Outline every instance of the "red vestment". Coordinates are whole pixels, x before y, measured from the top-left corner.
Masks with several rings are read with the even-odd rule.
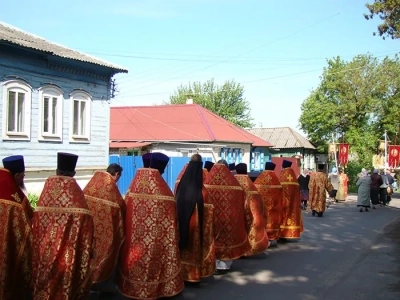
[[[30,206],[27,199],[22,191],[17,185],[11,173],[6,169],[0,168],[0,243],[0,299],[4,300],[25,299],[31,293],[31,272],[32,240],[31,222],[29,216],[29,210]]]
[[[197,205],[191,217],[189,227],[189,236],[188,247],[180,251],[180,256],[182,267],[182,276],[185,281],[196,282],[200,281],[201,277],[208,277],[214,274],[216,265],[215,262],[215,251],[214,228],[214,207],[210,202],[207,190],[204,186],[202,193],[203,193],[204,206],[203,219],[203,241],[201,245],[200,228]],[[185,166],[179,175],[174,188],[176,193],[177,188],[187,166],[186,164]],[[203,182],[205,178],[205,173],[207,170],[203,169]]]
[[[178,244],[179,237],[176,203],[172,192],[160,174],[158,170],[149,168],[142,168],[137,170],[136,175],[129,188],[125,198],[127,207],[125,221],[125,227],[126,239],[121,251],[117,276],[117,284],[121,292],[127,297],[137,299],[155,299],[163,297],[171,297],[181,292],[185,286],[181,273],[181,267]]]
[[[263,200],[264,206],[264,215],[268,237],[271,240],[278,240],[280,236],[281,225],[283,216],[283,210],[282,199],[283,195],[282,190],[282,186],[279,181],[278,177],[273,170],[265,170],[258,176],[254,183]]]
[[[210,201],[214,206],[215,245],[216,251],[216,258],[220,260],[229,260],[236,259],[246,254],[251,248],[247,235],[244,209],[245,197],[245,193],[239,183],[234,176],[225,165],[216,163],[211,169],[205,181],[205,186],[209,193]]]
[[[89,208],[92,213],[94,222],[94,236],[95,240],[94,249],[95,256],[92,262],[91,270],[92,272],[92,282],[96,283],[105,281],[109,279],[116,265],[121,246],[125,238],[124,227],[124,215],[126,207],[125,203],[119,191],[115,181],[109,173],[97,171],[83,190]]]
[[[245,254],[246,256],[255,255],[264,252],[268,247],[268,236],[267,234],[264,216],[264,207],[262,198],[253,182],[251,180],[248,175],[242,175],[236,174],[235,177],[245,192],[246,193],[245,206],[246,228],[247,226],[248,237],[251,248],[251,250]]]
[[[307,211],[313,210],[318,213],[324,213],[326,206],[326,192],[332,191],[333,187],[332,184],[329,182],[328,177],[323,171],[319,171],[314,173],[310,175],[309,192],[309,203],[307,209]]]
[[[281,225],[281,230],[280,237],[285,238],[299,238],[301,233],[303,230],[303,225],[301,208],[300,191],[300,187],[298,183],[297,178],[293,169],[291,168],[284,168],[281,172],[278,178],[282,186],[283,194],[282,202],[283,206],[283,215]]]
[[[85,299],[91,285],[90,263],[93,256],[93,239],[94,229],[93,218],[85,200],[83,192],[73,177],[50,176],[46,181],[33,217],[33,273],[34,299]]]

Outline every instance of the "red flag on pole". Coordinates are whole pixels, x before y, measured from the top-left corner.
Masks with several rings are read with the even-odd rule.
[[[399,166],[400,154],[400,145],[389,145],[388,157],[388,164],[390,168],[395,168]]]
[[[348,161],[349,151],[349,144],[348,144],[343,143],[339,145],[339,164],[343,166],[346,165],[347,165]]]

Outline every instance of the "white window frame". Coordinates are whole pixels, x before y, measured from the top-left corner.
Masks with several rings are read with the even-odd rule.
[[[31,136],[31,120],[32,98],[32,87],[26,83],[20,80],[10,80],[3,83],[2,121],[2,140],[8,140],[29,141]],[[8,131],[8,119],[9,103],[8,95],[10,91],[21,93],[25,93],[23,108],[23,125],[22,131],[18,132],[12,131]]]
[[[43,141],[62,141],[63,123],[63,92],[60,88],[50,85],[39,88],[39,126],[38,124],[39,131],[38,136],[38,140]],[[44,123],[44,98],[48,97],[53,99],[55,98],[57,103],[56,108],[56,133],[45,132],[43,131]],[[50,117],[49,123],[52,123],[52,118]]]
[[[87,92],[83,91],[75,91],[70,94],[70,137],[69,139],[71,143],[90,143],[91,123],[91,102],[92,98]],[[85,130],[84,134],[74,134],[74,102],[76,101],[85,102],[85,120],[84,124]]]

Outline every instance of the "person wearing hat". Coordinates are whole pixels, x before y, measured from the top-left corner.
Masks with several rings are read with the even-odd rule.
[[[204,173],[202,158],[199,154],[193,155],[184,172],[179,183],[176,188],[175,198],[177,207],[179,227],[179,246],[183,280],[190,282],[199,282],[202,277],[208,277],[213,275],[215,270],[215,254],[214,231],[214,210],[213,206],[210,202],[207,191],[203,184],[205,178]]]
[[[283,160],[282,165],[282,169],[278,177],[280,182],[282,186],[283,195],[282,202],[283,207],[282,208],[283,216],[281,221],[281,225],[280,238],[287,239],[298,239],[303,231],[303,226],[301,206],[300,195],[300,187],[297,181],[297,178],[294,171],[291,166],[292,166],[292,162],[287,160]]]
[[[150,161],[143,164],[148,167],[138,169],[126,194],[125,200],[127,209],[125,220],[125,226],[126,238],[121,250],[116,281],[118,287],[121,293],[129,298],[140,299],[155,299],[174,296],[180,293],[184,287],[184,283],[181,272],[181,264],[178,244],[179,240],[178,220],[176,204],[173,193],[161,175],[162,175],[169,161],[169,157],[161,153],[151,153],[144,158]]]
[[[215,239],[216,251],[216,273],[222,273],[230,269],[233,260],[240,258],[250,251],[251,247],[248,239],[246,227],[244,206],[245,204],[245,193],[237,180],[230,171],[225,160],[221,160],[213,166],[204,183],[209,195],[210,201],[214,206],[216,241]]]
[[[13,176],[15,181],[19,187],[23,190],[25,190],[24,180],[25,174],[25,170],[24,157],[21,155],[13,155],[15,156],[10,156],[3,159],[3,164],[4,168],[10,171],[10,172]]]
[[[324,171],[325,165],[323,164],[318,164],[318,171],[314,173],[310,176],[309,189],[309,204],[307,208],[307,212],[312,211],[312,216],[318,215],[318,217],[322,217],[325,211],[326,207],[326,192],[330,193],[329,192],[334,188],[328,179],[328,177]]]
[[[232,163],[228,165],[228,167],[231,172],[231,173],[236,174],[235,163]]]
[[[214,163],[210,161],[206,161],[204,164],[204,168],[207,170],[207,173],[210,172],[211,168],[213,167]]]
[[[308,169],[305,168],[301,174],[299,175],[297,180],[300,186],[301,199],[302,205],[302,209],[305,210],[306,210],[307,204],[309,197],[309,191],[308,184],[309,186],[310,177]]]
[[[249,256],[259,254],[264,252],[268,247],[269,242],[266,227],[264,216],[264,207],[262,198],[253,182],[247,174],[247,164],[243,163],[239,163],[236,167],[236,175],[234,175],[245,192],[246,193],[245,204],[245,209],[246,227],[248,235],[248,238],[251,248],[244,256]]]
[[[254,182],[255,185],[262,198],[264,206],[264,218],[267,232],[270,244],[270,247],[277,247],[277,242],[280,237],[280,229],[282,218],[282,186],[279,181],[278,177],[274,171],[277,166],[272,162],[265,162],[265,169],[257,178]]]
[[[331,183],[333,187],[333,189],[329,192],[329,196],[334,202],[338,202],[338,200],[336,198],[337,190],[339,189],[340,177],[339,175],[336,167],[332,167],[332,172],[328,175],[328,179]]]
[[[10,156],[3,159],[3,164],[4,168],[8,170],[10,172],[18,186],[25,195],[26,196],[27,194],[24,182],[25,174],[25,168],[24,157],[21,155],[13,155],[15,156]],[[25,201],[23,201],[23,205],[24,205],[30,219],[34,218],[33,217],[33,210],[30,204],[29,200]]]
[[[90,267],[93,256],[93,242],[94,226],[92,214],[87,205],[84,194],[74,178],[78,156],[73,154],[58,152],[57,157],[57,168],[55,176],[50,176],[46,181],[33,216],[33,261],[32,265],[33,293],[33,299],[56,299],[71,298],[78,299],[85,298],[89,291],[91,283],[91,276]]]
[[[0,209],[1,215],[0,246],[0,299],[12,300],[13,299],[30,299],[32,290],[31,285],[32,257],[32,235],[30,213],[30,205],[27,198],[18,185],[15,179],[16,172],[23,172],[22,165],[18,165],[20,169],[12,169],[16,166],[10,161],[15,161],[15,158],[11,159],[9,158],[2,161],[7,168],[0,168]]]
[[[118,164],[114,163],[109,165],[106,171],[97,171],[85,187],[83,191],[89,208],[92,213],[94,221],[94,247],[95,256],[91,264],[92,275],[91,279],[93,283],[91,290],[100,292],[101,294],[112,293],[117,293],[116,287],[113,281],[116,270],[116,265],[122,244],[125,238],[124,225],[124,218],[126,207],[125,203],[118,188],[117,183],[122,174],[123,168]]]

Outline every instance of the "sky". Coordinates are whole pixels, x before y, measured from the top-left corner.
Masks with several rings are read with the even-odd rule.
[[[113,63],[128,69],[129,73],[115,75],[119,92],[111,102],[111,106],[161,105],[181,85],[212,79],[221,86],[226,80],[233,80],[243,85],[245,98],[249,102],[253,121],[256,127],[276,127],[289,126],[303,134],[297,123],[301,113],[300,105],[319,84],[321,75],[327,59],[339,56],[348,61],[357,55],[369,53],[380,58],[387,56],[391,57],[400,52],[400,41],[373,36],[379,20],[366,21],[363,14],[368,12],[364,4],[370,0],[293,0],[279,1],[257,0],[124,0],[67,0],[47,1],[41,0],[20,0],[1,3],[0,15],[1,21],[49,40]]]

